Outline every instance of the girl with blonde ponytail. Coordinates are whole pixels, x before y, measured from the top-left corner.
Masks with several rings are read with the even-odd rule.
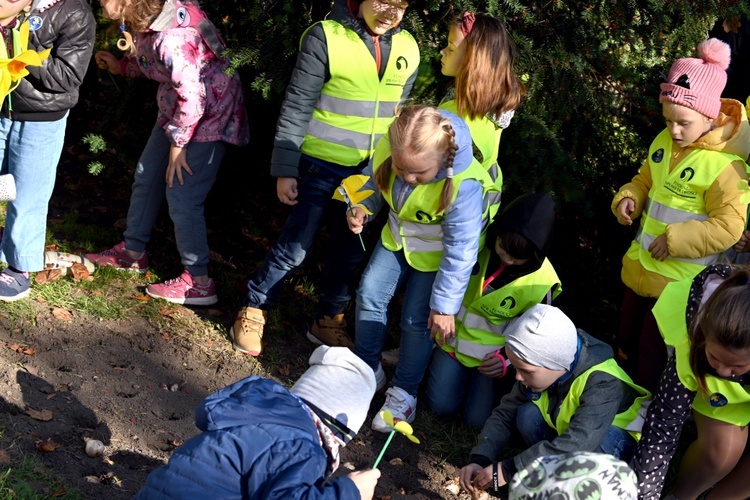
[[[426,369],[435,336],[450,338],[455,334],[454,316],[458,311],[476,259],[482,230],[484,195],[495,188],[487,171],[473,158],[471,136],[465,122],[454,113],[425,106],[409,106],[401,109],[385,137],[377,144],[371,163],[363,173],[372,177],[363,189],[372,189],[376,192],[348,213],[349,228],[356,234],[362,231],[368,213],[376,213],[386,202],[390,208],[388,222],[361,279],[357,293],[355,353],[374,369],[379,389],[385,385],[386,379],[380,362],[387,329],[387,308],[396,291],[405,285],[401,327],[400,359],[382,410],[390,410],[394,418],[412,422],[415,416],[417,390]],[[386,433],[390,428],[378,413],[372,424],[373,429]]]

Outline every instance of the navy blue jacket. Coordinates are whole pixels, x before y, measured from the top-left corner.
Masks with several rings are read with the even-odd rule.
[[[249,377],[209,395],[196,410],[196,426],[203,431],[176,449],[168,463],[151,473],[144,488],[136,495],[136,499],[192,498],[237,499],[360,499],[360,494],[352,480],[343,476],[324,483],[328,457],[320,444],[317,431],[308,412],[287,389],[274,381],[258,377]]]

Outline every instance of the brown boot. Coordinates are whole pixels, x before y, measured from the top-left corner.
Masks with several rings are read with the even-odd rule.
[[[243,307],[239,312],[236,320],[229,333],[232,339],[234,348],[244,353],[254,356],[258,356],[262,350],[262,343],[263,331],[266,320],[267,312],[256,308],[248,307]]]
[[[340,346],[354,349],[354,344],[348,336],[346,329],[346,322],[344,318],[344,314],[340,313],[333,317],[325,316],[321,319],[315,320],[307,334],[307,338],[312,342],[318,344],[324,344],[330,346]]]

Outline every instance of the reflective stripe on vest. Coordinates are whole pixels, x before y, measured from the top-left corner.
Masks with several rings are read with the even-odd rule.
[[[705,378],[708,393],[702,393],[699,389],[696,377],[690,365],[690,341],[686,321],[686,309],[692,284],[692,278],[668,283],[653,308],[653,314],[662,335],[667,345],[674,347],[676,364],[678,376],[685,388],[696,393],[691,406],[695,411],[710,418],[738,426],[747,426],[750,422],[750,386],[746,386],[707,374]]]
[[[301,149],[304,154],[343,166],[355,166],[370,157],[377,142],[386,132],[395,115],[395,109],[402,97],[405,84],[419,66],[419,49],[413,37],[407,31],[401,31],[391,36],[391,52],[381,79],[378,74],[378,69],[368,48],[356,33],[335,21],[329,20],[320,23],[325,34],[328,57],[329,80],[324,84],[312,115]]]
[[[590,368],[576,378],[572,383],[568,392],[561,403],[554,424],[549,414],[549,395],[547,390],[543,391],[540,398],[532,402],[539,408],[546,423],[560,435],[567,430],[574,415],[580,404],[580,398],[583,393],[588,377],[596,371],[601,371],[609,374],[625,383],[641,395],[633,400],[634,401],[628,409],[616,415],[612,423],[613,426],[626,430],[636,441],[640,440],[640,432],[626,429],[638,417],[638,413],[645,400],[651,396],[649,391],[635,384],[630,378],[617,364],[613,357]]]
[[[461,363],[469,367],[479,366],[487,353],[493,352],[505,344],[504,331],[508,321],[549,297],[549,301],[561,293],[560,280],[549,260],[545,259],[540,268],[532,273],[520,277],[498,289],[483,295],[482,290],[491,251],[485,248],[480,252],[478,272],[471,277],[461,308],[456,318],[456,336],[449,345],[440,346],[447,352],[452,352]]]
[[[445,179],[417,185],[398,209],[393,190],[396,175],[392,170],[389,182],[389,191],[383,196],[391,208],[388,223],[381,232],[381,240],[385,248],[391,251],[404,250],[404,256],[411,267],[422,272],[433,272],[438,270],[443,251],[443,234],[442,223],[444,219],[444,212],[438,212],[439,202],[445,182],[452,181],[454,186],[452,204],[459,192],[461,183],[468,178],[482,183],[483,193],[495,189],[488,174],[476,160],[472,158],[472,163],[464,170],[458,173],[451,179]],[[372,157],[373,175],[390,155],[390,143],[387,134],[377,145]]]
[[[735,161],[743,161],[737,156],[726,153],[696,148],[678,163],[670,173],[669,169],[673,142],[666,128],[657,137],[650,146],[648,159],[653,180],[645,210],[642,215],[639,229],[626,254],[628,258],[639,261],[645,270],[676,280],[692,277],[708,265],[718,261],[719,254],[712,254],[693,259],[669,257],[663,261],[655,260],[647,249],[655,239],[665,233],[667,225],[694,220],[705,221],[708,217],[704,199],[705,193],[715,181],[718,176]]]

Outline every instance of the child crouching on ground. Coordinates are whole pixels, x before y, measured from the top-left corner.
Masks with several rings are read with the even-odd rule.
[[[516,371],[516,384],[510,394],[506,395],[485,424],[476,445],[471,451],[471,463],[462,469],[460,475],[461,486],[468,491],[503,486],[519,470],[525,467],[538,457],[576,451],[593,451],[609,454],[628,462],[635,450],[639,430],[636,418],[644,399],[650,396],[649,392],[633,383],[614,361],[612,349],[606,344],[577,329],[566,315],[555,307],[539,304],[530,309],[506,328],[505,350]],[[509,444],[512,436],[519,433],[529,448],[514,457],[498,462],[497,458]]]
[[[139,499],[190,498],[282,498],[371,499],[380,474],[377,469],[355,472],[326,481],[339,464],[339,449],[346,445],[363,424],[375,390],[375,379],[372,369],[346,348],[321,346],[310,356],[310,366],[290,390],[271,380],[253,376],[226,387],[207,397],[196,411],[196,424],[203,432],[177,448],[167,464],[151,473],[144,488],[135,496]]]

